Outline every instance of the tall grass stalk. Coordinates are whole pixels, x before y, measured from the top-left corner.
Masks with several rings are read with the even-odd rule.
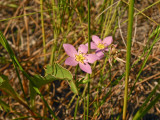
[[[90,36],[90,0],[88,0],[88,53],[90,53],[90,48],[91,44],[90,46],[91,41]],[[88,120],[89,112],[89,99],[90,95],[89,97],[90,91],[90,82],[88,82],[88,86],[87,95],[87,120]],[[88,79],[90,79],[90,74],[88,74]]]
[[[87,119],[86,118],[86,99],[85,96],[83,102],[84,100],[84,111],[83,114],[84,112],[83,117],[84,115],[83,120]]]
[[[55,56],[57,55],[55,55],[57,43],[57,38],[56,40],[58,32],[57,31],[57,27],[54,25],[56,24],[55,21],[56,17],[55,19],[55,5],[54,0],[50,1],[52,2],[52,6],[53,20],[52,20],[53,34],[54,38],[52,51],[50,61],[50,63],[52,66],[55,60]]]
[[[45,35],[44,24],[43,11],[43,0],[40,0],[40,4],[41,12],[41,20],[42,30],[43,44],[43,53],[46,54],[45,41]],[[44,60],[46,60],[46,56],[45,55]]]
[[[127,46],[126,61],[126,69],[125,84],[125,90],[124,99],[123,114],[123,120],[126,120],[127,102],[128,96],[128,82],[130,70],[130,66],[131,52],[132,35],[133,20],[134,6],[134,0],[130,0],[129,5],[129,11],[128,18],[129,16],[128,26],[127,41]]]
[[[78,106],[80,96],[78,94],[78,97],[75,109],[74,116],[74,120],[76,120],[76,118]]]

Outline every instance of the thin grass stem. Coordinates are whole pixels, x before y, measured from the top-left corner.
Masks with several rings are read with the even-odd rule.
[[[86,98],[84,96],[84,112],[83,117],[84,115],[83,120],[87,119],[86,118]]]
[[[90,37],[90,0],[88,0],[88,53],[90,53],[91,40]],[[89,100],[90,94],[89,96],[90,92],[90,82],[88,82],[88,86],[87,95],[87,120],[88,120],[89,114]],[[90,79],[90,74],[88,74],[88,79]]]
[[[56,37],[56,34],[53,30],[54,37],[53,46],[50,60],[50,65],[51,63],[52,67],[55,60],[55,54],[57,42],[55,35]],[[54,6],[55,8],[54,3],[55,5],[54,0],[50,1],[52,2],[52,11],[53,15],[52,26],[54,31],[55,27],[55,21],[54,23],[55,17],[55,13]]]
[[[128,82],[130,70],[130,66],[131,52],[132,35],[133,20],[134,6],[134,0],[130,0],[129,7],[129,12],[128,19],[129,17],[128,26],[127,41],[127,46],[126,61],[126,69],[125,84],[125,88],[124,99],[123,114],[123,120],[126,120],[127,104],[128,94]]]
[[[74,116],[74,120],[76,120],[77,111],[78,107],[79,99],[80,98],[78,94],[78,97],[75,109]]]
[[[46,54],[45,41],[45,35],[44,24],[43,11],[43,0],[40,0],[40,4],[41,12],[41,20],[42,30],[43,44],[43,53]],[[44,56],[44,62],[46,60],[46,56]]]
[[[74,114],[74,120],[76,119],[77,112],[79,101],[79,94],[78,97],[75,109]],[[77,75],[79,66],[77,65],[75,72],[75,78],[76,86],[78,82],[77,79]]]
[[[68,105],[67,106],[68,109],[71,105],[76,96],[76,94],[74,94],[71,99]]]

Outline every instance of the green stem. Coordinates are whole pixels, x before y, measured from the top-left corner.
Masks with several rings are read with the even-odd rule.
[[[40,0],[41,14],[41,20],[42,30],[43,44],[43,53],[46,54],[45,41],[45,35],[44,24],[43,11],[43,0]],[[46,59],[46,57],[44,57],[44,62]]]
[[[88,86],[87,97],[87,120],[88,120],[89,112],[89,99],[90,87],[90,82],[88,82]],[[90,75],[88,73],[88,79],[90,79]]]
[[[88,0],[88,53],[90,53],[90,48],[91,44],[89,43],[91,43],[90,34],[90,0]]]
[[[25,99],[27,103],[28,103],[26,95],[24,91],[24,90],[21,78],[16,65],[15,64],[14,62],[13,64],[17,74],[17,76],[19,80],[22,91]]]
[[[77,77],[77,76],[79,65],[76,66],[75,74],[75,78],[76,86],[78,82]]]
[[[90,36],[90,0],[88,0],[88,53],[90,53],[90,45],[91,41]],[[90,87],[90,82],[88,82],[88,86],[87,95],[87,120],[88,120],[89,112],[89,101]],[[88,74],[88,79],[90,79],[90,74]]]
[[[69,108],[76,96],[76,94],[74,94],[71,99],[67,107],[67,110]]]
[[[45,104],[49,111],[52,115],[55,120],[58,120],[57,116],[55,114],[48,104],[46,100],[45,100],[43,96],[40,92],[38,88],[34,87],[32,88],[36,91],[37,95],[38,93],[39,95]]]
[[[77,109],[78,109],[79,99],[79,94],[78,97],[75,109],[74,116],[74,120],[76,119]],[[78,80],[77,79],[77,75],[79,66],[77,65],[75,72],[75,79],[76,85],[77,87]]]
[[[83,117],[84,115],[83,120],[85,120],[86,114],[86,107],[85,109],[86,105],[86,98],[84,96],[84,113]]]
[[[56,25],[55,18],[56,20],[55,13],[56,15],[55,10],[55,4],[54,0],[50,1],[52,2],[52,8],[53,18],[52,23],[53,29],[53,33],[54,37],[52,51],[50,61],[50,63],[53,67],[53,65],[55,61],[56,52],[57,44],[57,39],[58,31]]]
[[[78,95],[77,103],[75,109],[74,116],[74,120],[76,119],[76,116],[78,107],[79,99],[80,97]]]
[[[126,120],[127,103],[128,95],[128,82],[130,70],[130,66],[131,52],[132,34],[133,20],[134,6],[134,0],[130,0],[129,7],[129,16],[128,14],[129,18],[128,27],[127,42],[127,51],[126,55],[127,53],[126,58],[126,69],[125,84],[125,90],[124,99],[123,114],[123,120]]]

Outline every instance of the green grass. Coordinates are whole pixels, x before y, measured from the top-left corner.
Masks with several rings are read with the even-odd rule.
[[[7,112],[6,118],[10,116],[16,119],[25,119],[29,118],[38,119],[65,119],[61,117],[62,111],[74,111],[75,114],[65,113],[67,117],[77,119],[77,118],[86,120],[93,119],[107,119],[111,118],[116,119],[127,119],[125,115],[133,116],[134,120],[141,119],[152,109],[159,99],[159,94],[155,91],[159,88],[159,84],[153,87],[148,97],[144,96],[146,99],[142,105],[138,106],[140,108],[134,116],[127,112],[127,102],[131,104],[131,99],[136,102],[134,98],[137,87],[136,85],[141,79],[143,80],[145,76],[142,74],[145,66],[151,64],[155,59],[149,61],[149,57],[155,55],[159,41],[159,23],[146,14],[147,11],[158,5],[160,1],[157,1],[145,7],[141,10],[137,7],[133,6],[134,2],[131,0],[129,4],[126,0],[119,1],[111,0],[98,1],[68,0],[44,0],[30,2],[24,6],[18,2],[11,0],[4,3],[0,1],[3,10],[0,15],[3,17],[0,20],[1,27],[0,42],[1,43],[0,50],[3,50],[0,54],[0,89],[2,90],[0,100],[0,109]],[[97,35],[102,39],[108,36],[112,36],[114,40],[113,44],[118,44],[117,53],[111,56],[110,52],[106,53],[104,58],[91,65],[93,73],[89,75],[81,71],[78,66],[74,67],[67,66],[63,63],[67,57],[62,46],[65,43],[73,44],[77,50],[79,45],[88,43],[88,53],[94,53],[94,50],[91,50],[91,35]],[[140,42],[141,44],[145,43],[145,46],[138,50],[132,46],[132,51],[131,48],[131,39],[133,38],[132,29],[133,31],[132,25],[136,24],[133,18],[141,16],[155,28],[146,33],[147,43],[145,40]],[[8,102],[7,97],[12,100],[13,99],[21,105],[18,106],[23,106],[26,111],[26,113],[19,114],[13,106],[12,102]],[[53,67],[48,70],[43,76],[38,73],[37,64],[39,64],[44,67],[42,69],[49,69],[45,66],[49,64]],[[122,109],[123,105],[114,101],[119,99],[119,95],[125,98],[124,107],[124,113],[122,113]],[[119,29],[121,29],[125,40],[127,40],[127,50],[125,47],[120,36],[118,36]],[[37,110],[37,105],[38,101],[35,99],[36,93],[40,98],[43,109]],[[115,58],[116,56],[127,63],[113,59],[112,66],[108,61],[111,57]],[[129,82],[131,85],[127,87],[129,77],[133,77],[130,73],[130,71],[136,71],[135,75]],[[27,36],[30,41],[27,48],[19,49],[22,44],[27,45]],[[66,85],[62,87],[58,85],[64,80],[68,86],[66,92],[65,89]],[[27,63],[32,63],[31,67],[21,65],[24,61]],[[58,96],[57,90],[61,88],[64,93],[60,93],[62,97]],[[56,76],[55,72],[57,68],[63,73]],[[11,70],[15,77],[7,74],[6,70]],[[68,97],[65,96],[69,87],[71,92]],[[50,93],[54,92],[50,90],[55,89],[55,96],[50,96]],[[134,45],[139,41],[140,36],[136,36],[136,41]],[[7,9],[14,14],[11,16],[7,13]],[[18,81],[18,86],[15,87],[15,81],[17,77]],[[25,15],[28,19],[27,24],[24,22]],[[27,80],[27,85],[22,84],[24,79]],[[124,32],[128,27],[127,38]],[[64,72],[67,77],[60,78]],[[133,57],[133,54],[135,50],[138,55]],[[73,75],[73,79],[69,78],[70,72]],[[27,25],[28,30],[27,34],[25,29],[26,25]],[[124,86],[124,78],[126,79],[127,83]],[[27,50],[31,52],[27,56],[26,54]],[[15,43],[10,44],[14,38]],[[125,86],[125,93],[123,93],[123,87]],[[126,56],[122,51],[127,51]],[[123,68],[126,64],[126,72]],[[55,88],[51,88],[53,84],[55,84]],[[56,107],[56,101],[58,101],[58,107]],[[56,84],[55,79],[60,81]],[[128,15],[125,13],[130,9]],[[5,64],[11,66],[6,68]],[[17,10],[16,16],[13,16],[16,11]],[[57,65],[61,65],[63,67],[57,67]],[[160,79],[155,78],[155,82]],[[36,73],[39,77],[34,76]],[[25,92],[26,86],[28,91]],[[112,117],[117,114],[116,118]],[[138,66],[138,71],[135,70]],[[134,9],[135,14],[132,13]],[[138,65],[140,61],[142,64]],[[152,67],[157,68],[157,66],[153,66]],[[51,71],[55,74],[49,73]],[[129,90],[129,94],[126,92]],[[5,88],[4,84],[7,85]],[[51,74],[51,76],[46,75]],[[3,91],[7,93],[6,95]]]

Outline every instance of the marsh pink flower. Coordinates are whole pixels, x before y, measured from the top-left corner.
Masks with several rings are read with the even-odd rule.
[[[100,58],[97,55],[93,54],[86,54],[88,51],[88,47],[85,45],[81,44],[78,49],[78,53],[76,50],[71,44],[63,44],[63,47],[65,51],[69,57],[65,60],[65,64],[67,65],[76,66],[78,63],[80,67],[84,72],[92,74],[90,73],[92,73],[91,66],[87,63],[93,63]]]
[[[98,58],[102,58],[104,56],[104,52],[107,51],[108,51],[108,47],[113,41],[113,40],[112,36],[109,36],[103,39],[103,42],[98,36],[94,35],[92,37],[92,41],[94,42],[91,42],[91,49],[96,49],[96,55],[100,57]],[[87,46],[89,45],[87,44],[86,44]]]

